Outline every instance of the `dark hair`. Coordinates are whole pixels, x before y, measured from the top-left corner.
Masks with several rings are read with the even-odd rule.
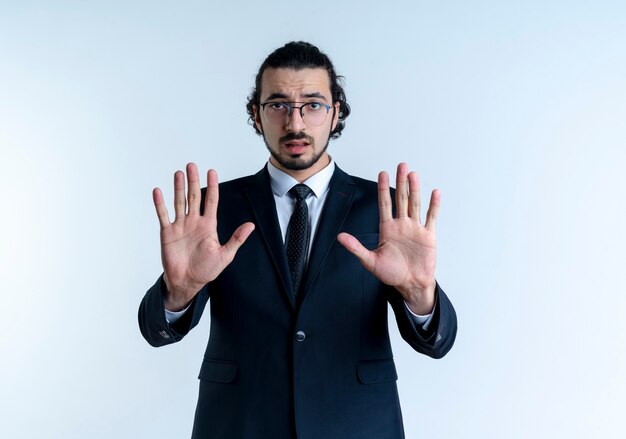
[[[288,68],[298,70],[309,68],[323,68],[328,72],[332,98],[333,103],[340,103],[338,122],[330,137],[332,139],[338,138],[345,126],[345,120],[351,112],[342,85],[344,77],[336,75],[334,67],[328,56],[322,52],[315,46],[306,42],[298,42],[291,42],[276,50],[267,57],[260,67],[256,76],[255,85],[248,97],[246,108],[249,116],[248,120],[258,134],[261,134],[256,125],[254,119],[253,106],[259,108],[260,102],[262,75],[267,68]]]

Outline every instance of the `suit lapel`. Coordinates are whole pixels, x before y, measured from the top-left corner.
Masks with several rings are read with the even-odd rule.
[[[308,292],[332,246],[334,243],[344,221],[352,204],[356,187],[350,176],[337,167],[336,168],[330,182],[329,191],[318,225],[318,229],[313,242],[303,286],[298,296],[298,302],[301,302]]]
[[[290,277],[281,235],[280,227],[278,222],[274,197],[271,188],[270,179],[267,169],[265,167],[254,176],[252,184],[244,188],[247,197],[255,217],[257,226],[255,230],[260,234],[267,247],[279,275],[286,298],[293,307],[295,307],[294,296],[291,292],[292,289]]]

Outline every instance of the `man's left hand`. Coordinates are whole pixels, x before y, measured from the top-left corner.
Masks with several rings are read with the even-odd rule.
[[[420,217],[420,199],[418,175],[414,172],[409,172],[407,163],[400,163],[397,168],[396,181],[396,218],[393,217],[388,174],[383,171],[378,174],[378,199],[380,219],[378,248],[373,251],[368,250],[353,236],[347,233],[340,233],[337,238],[339,242],[358,258],[365,268],[385,284],[395,287],[402,295],[410,310],[419,315],[425,315],[432,312],[435,301],[436,234],[435,228],[440,202],[440,192],[436,188],[432,193],[424,226]]]

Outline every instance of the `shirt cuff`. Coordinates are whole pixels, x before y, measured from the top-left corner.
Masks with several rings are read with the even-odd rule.
[[[407,310],[408,310],[416,325],[421,327],[425,331],[427,331],[429,327],[433,317],[433,313],[425,315],[419,315],[412,312],[405,301],[404,303]],[[436,302],[432,309],[435,310]]]
[[[166,309],[164,309],[165,313],[165,318],[168,324],[173,324],[181,318],[189,308],[191,306],[189,305],[183,309],[179,311],[170,311]]]

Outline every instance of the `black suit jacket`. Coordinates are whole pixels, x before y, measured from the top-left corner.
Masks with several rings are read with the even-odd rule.
[[[391,304],[402,337],[417,351],[435,358],[444,356],[452,346],[456,335],[456,317],[452,304],[437,285],[437,303],[428,333],[416,328],[400,294],[371,275],[335,238],[342,230],[351,233],[370,249],[377,247],[379,221],[376,183],[350,176],[336,167],[315,238],[302,290],[296,300],[293,293],[267,169],[256,174],[220,184],[220,198],[218,210],[218,232],[221,242],[226,242],[238,226],[247,221],[255,223],[256,229],[239,250],[234,260],[217,278],[202,289],[183,318],[170,326],[164,318],[162,278],[146,294],[139,308],[139,322],[142,334],[151,345],[160,346],[179,341],[197,324],[210,297],[211,326],[209,339],[199,375],[200,387],[192,438],[256,439],[403,438],[404,434],[396,384],[397,376],[388,334],[387,303]]]

